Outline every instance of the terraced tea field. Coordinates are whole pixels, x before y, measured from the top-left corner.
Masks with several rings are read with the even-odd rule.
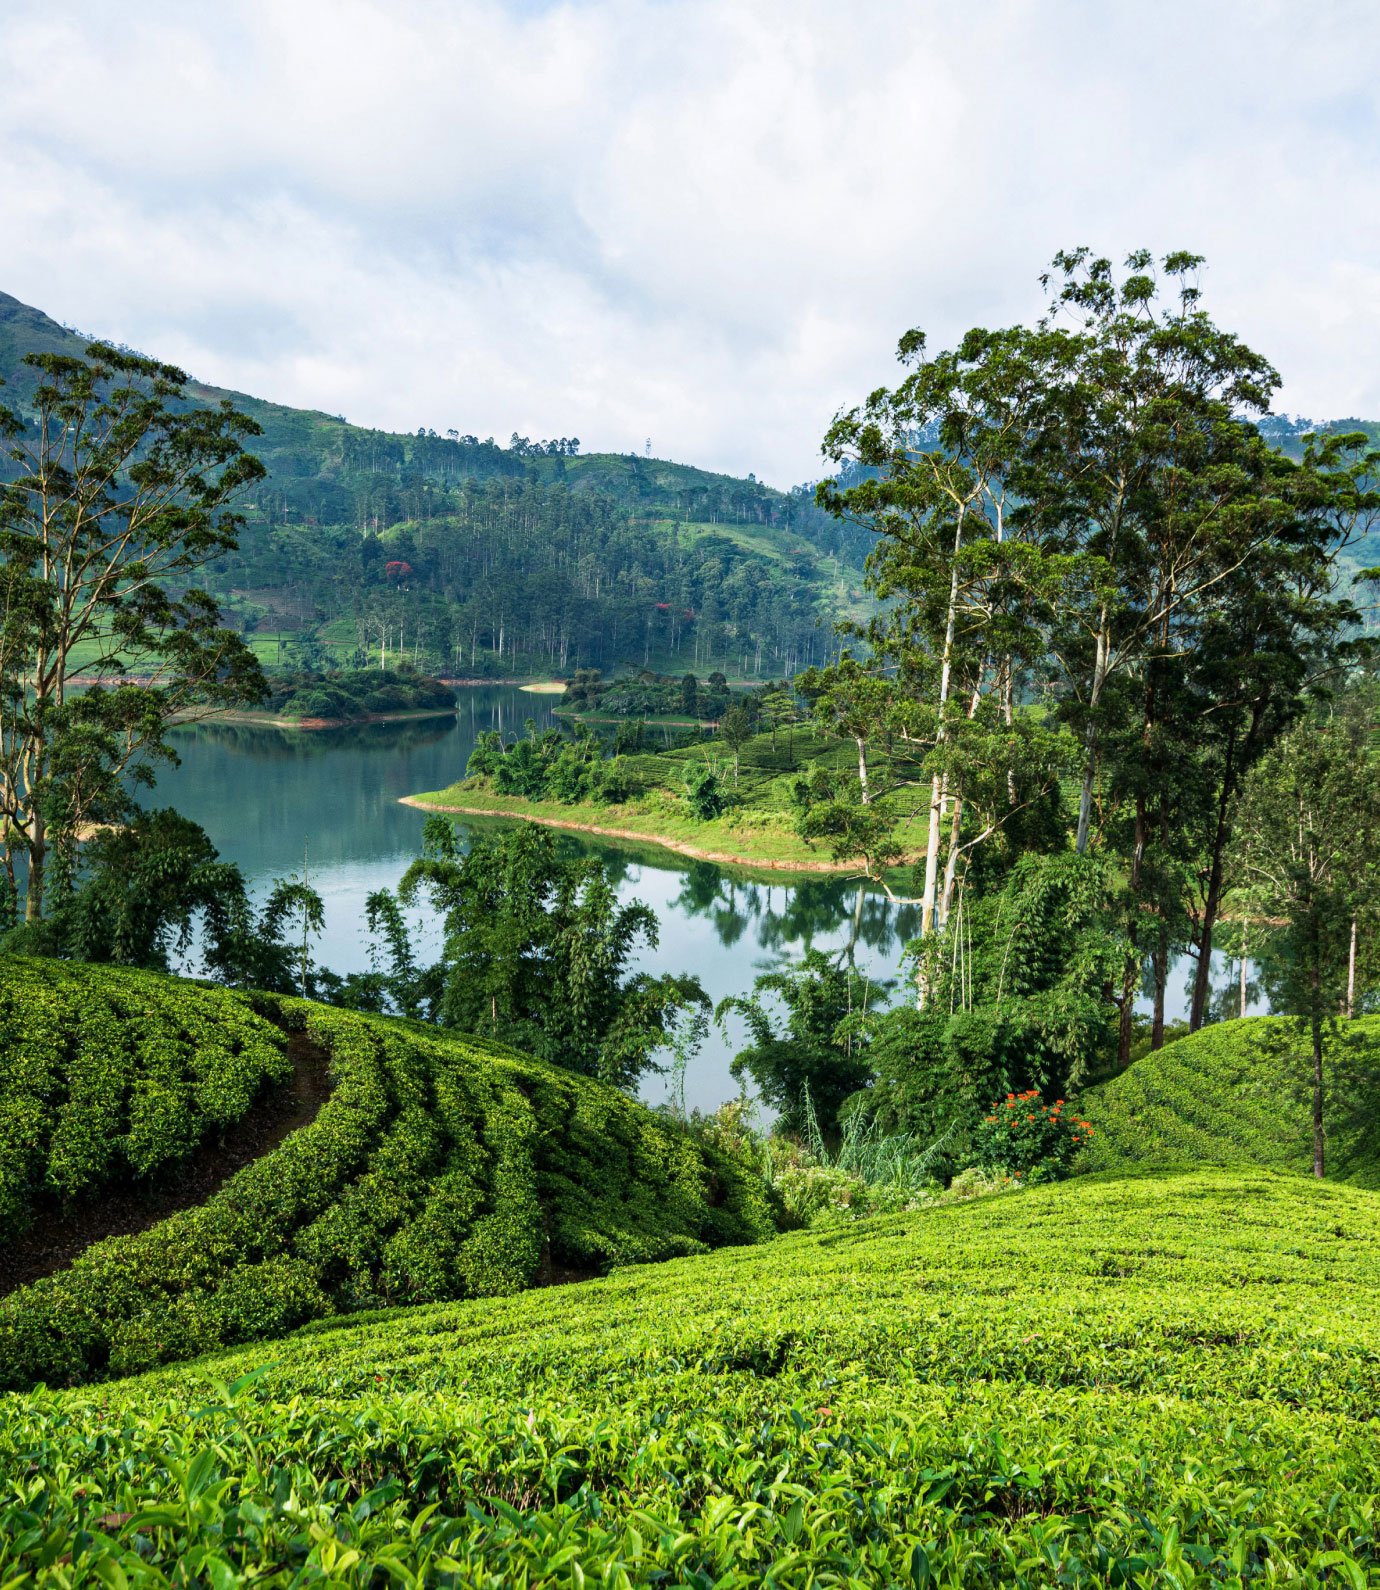
[[[1375,1194],[1263,1173],[1215,1172],[1177,1177],[1079,1181],[620,1273],[581,1285],[325,1324],[282,1342],[117,1384],[0,1402],[0,1582],[92,1583],[814,1586],[1371,1584],[1380,1570],[1380,1203]]]

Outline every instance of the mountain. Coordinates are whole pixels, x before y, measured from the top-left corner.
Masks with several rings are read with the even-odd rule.
[[[763,484],[638,455],[582,454],[514,437],[509,445],[426,430],[401,435],[351,425],[344,419],[194,382],[188,396],[209,404],[227,397],[264,428],[254,447],[270,474],[246,503],[240,552],[212,568],[207,583],[269,662],[405,654],[434,669],[491,675],[593,667],[779,675],[824,659],[838,618],[864,611],[862,564],[872,538],[819,512],[806,488],[784,494]],[[0,369],[6,402],[24,410],[36,381],[21,360],[29,351],[82,354],[88,339],[8,295],[0,294]]]

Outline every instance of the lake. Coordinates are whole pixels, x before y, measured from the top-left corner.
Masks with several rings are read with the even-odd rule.
[[[424,812],[399,804],[401,796],[445,787],[460,778],[478,734],[490,728],[518,734],[529,717],[541,728],[556,723],[550,698],[497,685],[462,689],[456,716],[324,731],[297,731],[214,723],[175,731],[180,767],[163,772],[146,805],[171,804],[205,828],[225,859],[238,863],[259,898],[279,879],[306,869],[325,906],[326,929],[314,948],[318,961],[340,973],[366,970],[371,964],[362,908],[370,891],[395,885],[419,848]],[[614,871],[620,899],[641,899],[655,910],[661,924],[660,944],[640,954],[638,965],[650,971],[693,971],[713,1000],[749,991],[754,975],[797,956],[809,947],[838,952],[852,945],[856,963],[876,978],[894,978],[903,945],[917,931],[917,912],[853,881],[815,877],[760,884],[717,866],[650,849],[634,851],[571,834],[570,846],[600,856]],[[739,1091],[728,1067],[743,1032],[736,1021],[725,1036],[714,1030],[690,1066],[684,1086],[688,1105],[710,1110]],[[1172,977],[1171,1018],[1185,1012],[1191,964],[1185,958]],[[420,944],[435,949],[437,924],[414,912]],[[649,1103],[665,1098],[665,1079],[652,1076],[642,1090]],[[1230,963],[1214,956],[1214,979],[1231,977]]]

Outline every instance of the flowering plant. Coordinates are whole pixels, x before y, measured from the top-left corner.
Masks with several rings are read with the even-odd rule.
[[[1093,1135],[1093,1127],[1061,1099],[1046,1105],[1038,1089],[1031,1089],[1019,1094],[1009,1093],[1004,1100],[993,1104],[978,1126],[975,1137],[979,1163],[1031,1182],[1055,1180],[1067,1174],[1076,1153]]]

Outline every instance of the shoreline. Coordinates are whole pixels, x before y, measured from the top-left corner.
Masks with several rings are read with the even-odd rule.
[[[526,822],[561,830],[652,845],[692,859],[745,869],[801,874],[863,877],[861,857],[851,861],[758,858],[703,848],[669,836],[544,815],[485,807],[442,804],[425,800],[417,796],[402,796],[398,802],[422,811],[483,818]]]
[[[354,717],[333,719],[311,717],[303,718],[283,717],[268,713],[259,713],[228,709],[201,714],[193,712],[173,719],[176,724],[227,723],[249,726],[314,731],[351,727],[372,724],[454,716],[454,706],[446,708],[417,709],[386,713],[366,714]]]

